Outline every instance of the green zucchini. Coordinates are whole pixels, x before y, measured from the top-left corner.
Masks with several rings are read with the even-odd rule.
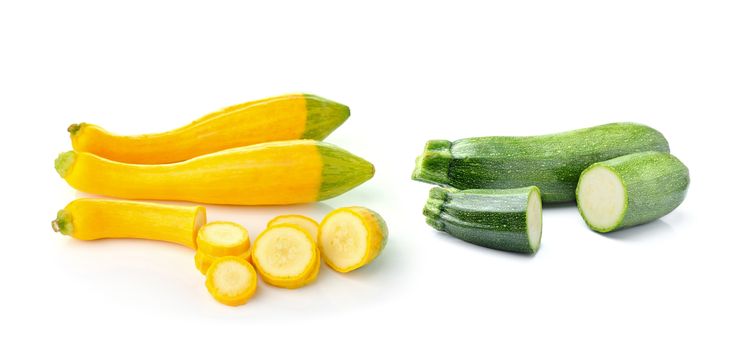
[[[679,159],[667,153],[651,152],[643,152],[624,156],[591,165],[581,175],[576,191],[578,208],[583,218],[592,230],[603,233],[652,221],[669,213],[679,206],[685,197],[690,182],[688,169]]]
[[[575,200],[575,190],[580,173],[591,164],[628,154],[646,151],[670,152],[668,143],[661,133],[647,126],[633,123],[615,123],[549,135],[522,137],[489,137],[469,138],[452,142],[445,140],[432,140],[428,142],[422,155],[417,159],[412,178],[419,181],[449,186],[461,189],[516,188],[535,185],[540,188],[543,202],[562,202]]]
[[[539,188],[534,186],[514,189],[481,189],[461,190],[437,187],[432,189],[423,211],[427,223],[436,229],[473,244],[494,249],[532,254],[536,252],[540,245],[542,226],[542,205]]]

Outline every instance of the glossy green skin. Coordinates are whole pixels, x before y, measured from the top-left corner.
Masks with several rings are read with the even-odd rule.
[[[544,203],[571,201],[575,199],[575,191],[580,173],[591,164],[628,154],[646,151],[670,152],[668,143],[661,133],[647,126],[633,123],[614,123],[556,134],[522,137],[484,137],[463,139],[453,142],[442,140],[429,141],[423,154],[418,158],[412,178],[419,181],[451,186],[459,189],[480,188],[516,188],[535,185],[540,188]]]
[[[429,198],[423,210],[427,223],[436,229],[473,244],[493,249],[531,254],[535,253],[538,249],[540,242],[536,242],[535,246],[531,245],[527,230],[527,212],[529,196],[540,196],[538,188],[534,187],[500,190],[491,189],[461,190],[436,187],[431,190]]]
[[[604,167],[616,174],[620,179],[625,190],[627,206],[623,211],[621,219],[611,227],[597,227],[588,222],[578,202],[579,211],[590,228],[598,232],[608,232],[653,221],[670,213],[682,203],[686,195],[690,181],[688,168],[676,157],[668,153],[652,152],[643,152],[628,155],[593,164],[582,173],[584,174],[597,167]]]

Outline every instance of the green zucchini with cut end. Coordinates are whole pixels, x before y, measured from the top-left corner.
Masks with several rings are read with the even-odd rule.
[[[473,244],[493,249],[532,254],[536,252],[540,245],[542,226],[542,205],[539,188],[533,186],[514,189],[481,189],[461,190],[437,187],[432,189],[428,200],[423,210],[427,223],[436,229]]]
[[[593,164],[582,172],[576,191],[579,212],[592,230],[603,233],[652,221],[669,213],[681,204],[685,197],[690,181],[688,168],[676,157],[667,153],[653,152],[644,152],[628,155]]]
[[[543,202],[565,202],[575,200],[575,191],[580,173],[591,164],[628,154],[647,151],[669,152],[668,142],[660,132],[647,126],[633,123],[614,123],[594,127],[547,135],[521,137],[507,136],[468,138],[452,142],[445,140],[429,140],[422,155],[418,157],[412,179],[462,189],[516,188],[531,186],[540,187]]]

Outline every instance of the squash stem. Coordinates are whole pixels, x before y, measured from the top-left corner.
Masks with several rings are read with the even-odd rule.
[[[55,161],[55,168],[59,175],[63,178],[65,177],[75,161],[76,157],[76,151],[69,151],[65,152],[59,154],[59,155]]]
[[[72,136],[76,134],[80,129],[83,125],[83,123],[73,123],[75,124],[71,124],[67,129],[67,130]]]
[[[58,211],[56,219],[51,222],[51,224],[53,231],[58,232],[64,235],[71,235],[73,230],[73,226],[71,214],[65,210]]]

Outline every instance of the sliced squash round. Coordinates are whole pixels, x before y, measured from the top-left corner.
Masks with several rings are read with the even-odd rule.
[[[291,224],[299,226],[303,229],[316,241],[318,234],[319,228],[319,224],[313,219],[309,217],[301,215],[292,214],[290,215],[281,215],[276,217],[269,221],[267,227],[270,227],[285,224]]]
[[[210,255],[217,257],[235,255],[240,255],[249,250],[250,246],[250,242],[248,232],[244,227],[236,223],[221,221],[216,221],[204,225],[199,231],[197,237],[197,242],[198,250]]]
[[[201,273],[205,275],[210,266],[217,260],[222,257],[215,256],[206,253],[198,249],[195,254],[195,263],[196,267]],[[245,252],[239,255],[230,255],[232,256],[236,256],[242,259],[251,262],[251,251],[250,249]]]
[[[239,257],[231,256],[218,258],[207,271],[205,285],[212,296],[221,303],[231,306],[237,306],[245,304],[255,293],[257,285],[257,275],[252,265],[246,260]]]
[[[348,272],[359,268],[368,264],[376,258],[385,247],[388,236],[388,229],[384,220],[378,213],[363,207],[346,207],[334,210],[324,218],[320,226],[318,242],[319,248],[327,265],[339,272]]]
[[[274,286],[293,289],[301,287],[314,281],[318,275],[319,255],[316,245],[310,235],[297,225],[287,224],[282,224],[267,228],[257,237],[252,248],[252,260],[263,280],[267,283]]]

